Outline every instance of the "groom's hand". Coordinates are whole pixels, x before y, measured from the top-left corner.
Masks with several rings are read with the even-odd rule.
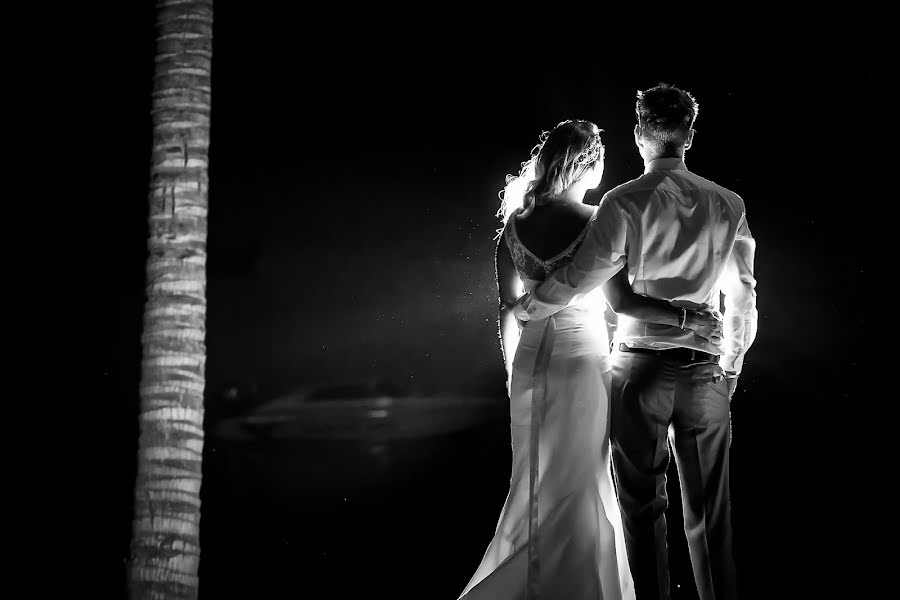
[[[529,321],[530,317],[523,307],[524,302],[531,293],[527,292],[518,298],[512,307],[512,312],[516,319],[521,329],[525,322]]]
[[[738,379],[738,373],[731,371],[726,371],[725,374],[729,400],[731,399],[735,391]]]

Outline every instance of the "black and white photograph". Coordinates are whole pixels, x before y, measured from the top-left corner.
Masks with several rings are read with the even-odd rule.
[[[859,149],[839,131],[873,66],[849,54],[825,60],[827,48],[784,20],[757,29],[732,16],[708,24],[673,7],[620,18],[600,6],[544,15],[535,7],[491,19],[451,5],[412,9],[199,0],[156,0],[99,16],[69,60],[82,64],[76,95],[91,150],[70,156],[97,180],[78,179],[77,223],[93,261],[81,263],[74,294],[90,305],[76,317],[80,387],[87,398],[77,422],[85,444],[69,446],[99,468],[59,467],[59,489],[79,489],[84,545],[70,590],[123,599],[715,600],[849,597],[850,532],[871,522],[851,509],[859,480],[845,464],[844,446],[863,405],[855,402],[866,316],[859,298],[870,267],[857,238],[853,203],[865,201],[869,177],[852,175],[844,161]],[[861,194],[844,198],[838,181],[849,174]]]

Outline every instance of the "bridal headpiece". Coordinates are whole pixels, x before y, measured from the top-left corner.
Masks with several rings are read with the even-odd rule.
[[[586,147],[579,157],[573,162],[577,165],[593,165],[600,157],[604,148],[600,136],[603,131],[601,128],[598,133],[592,136]]]

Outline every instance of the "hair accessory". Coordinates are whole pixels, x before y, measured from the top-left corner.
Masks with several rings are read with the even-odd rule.
[[[592,165],[598,160],[604,147],[601,141],[599,133],[591,137],[588,144],[582,153],[574,162],[577,165]]]

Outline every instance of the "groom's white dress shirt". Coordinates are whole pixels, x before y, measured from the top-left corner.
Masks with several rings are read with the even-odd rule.
[[[683,347],[720,355],[719,364],[727,371],[741,372],[744,354],[756,337],[757,319],[755,280],[753,270],[755,243],[748,226],[744,202],[738,195],[687,170],[681,158],[664,158],[651,161],[643,175],[608,192],[601,201],[583,243],[570,263],[557,271],[529,295],[515,312],[523,320],[542,318],[579,299],[627,266],[629,280],[636,293],[668,301],[687,308],[720,308],[720,292],[724,293],[724,339],[720,349],[687,330],[658,324],[649,324],[620,315],[615,341],[633,347],[661,349]]]

